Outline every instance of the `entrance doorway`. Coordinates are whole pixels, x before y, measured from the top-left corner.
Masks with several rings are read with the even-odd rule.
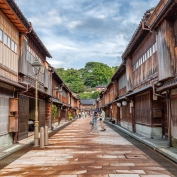
[[[18,121],[19,125],[18,123],[18,140],[21,140],[28,137],[28,127],[29,111],[29,98],[25,96],[20,95],[19,98],[19,108],[18,115],[19,113]]]
[[[168,137],[168,123],[167,108],[167,104],[166,100],[163,100],[162,103],[162,115],[163,121],[162,130],[163,136]]]

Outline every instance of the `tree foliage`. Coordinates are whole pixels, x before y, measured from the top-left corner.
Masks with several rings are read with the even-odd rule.
[[[110,81],[110,79],[116,70],[117,70],[118,66],[113,67],[109,67],[108,65],[98,62],[90,62],[86,63],[85,67],[77,70],[72,68],[66,70],[63,68],[57,68],[56,70],[59,75],[62,79],[73,92],[78,93],[80,98],[95,98],[98,96],[99,92],[82,93],[85,91],[86,87],[87,86],[91,86],[92,88],[98,85],[105,85],[109,83]]]
[[[98,97],[99,93],[99,91],[95,91],[93,92],[83,92],[78,94],[78,97],[82,99],[93,98],[91,99],[96,99]]]
[[[111,77],[114,73],[114,70],[112,68],[105,64],[97,62],[88,62],[87,64],[86,62],[85,68],[84,83],[85,85],[89,85],[93,87],[97,86],[98,85],[105,85],[109,82]]]

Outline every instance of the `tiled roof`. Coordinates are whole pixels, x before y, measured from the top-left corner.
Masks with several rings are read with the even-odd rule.
[[[107,86],[105,85],[97,85],[96,88],[105,88]]]
[[[82,105],[91,105],[95,104],[95,99],[80,99]]]

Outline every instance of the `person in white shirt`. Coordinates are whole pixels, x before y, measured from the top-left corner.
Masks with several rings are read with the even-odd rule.
[[[105,113],[103,109],[101,109],[100,120],[100,125],[102,129],[102,131],[105,131],[106,130],[104,126],[104,122],[103,124],[105,117]]]
[[[84,120],[85,115],[84,111],[83,110],[81,115]]]

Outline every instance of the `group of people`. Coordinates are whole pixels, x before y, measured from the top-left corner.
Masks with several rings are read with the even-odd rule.
[[[89,116],[89,112],[81,111],[83,112],[79,112],[78,117],[79,118],[86,118],[87,116],[88,114]]]
[[[104,126],[104,122],[103,124],[105,118],[105,114],[104,110],[101,110],[101,111],[100,115],[98,112],[94,112],[93,116],[93,120],[91,122],[91,128],[90,133],[98,133],[97,119],[98,120],[100,121],[100,125],[102,130],[100,131],[105,131],[106,130]]]

